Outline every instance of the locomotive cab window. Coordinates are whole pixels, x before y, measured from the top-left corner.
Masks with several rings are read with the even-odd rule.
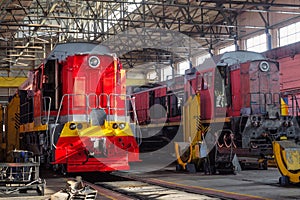
[[[61,65],[59,65],[57,60],[48,60],[48,61],[45,65],[44,69],[43,84],[43,96],[46,97],[50,97],[51,99],[51,110],[58,109],[58,103],[60,99],[61,93],[61,82],[60,78],[61,78],[58,74],[60,73],[61,69]]]
[[[203,74],[202,89],[205,90],[206,90],[210,88],[212,84],[212,72],[206,72]]]
[[[209,89],[208,88],[208,75],[209,74],[205,73],[203,79],[202,89],[205,90]]]
[[[226,74],[226,70],[225,72],[226,66],[217,66],[217,70],[215,72],[215,77],[214,81],[215,91],[214,89],[215,97],[215,106],[218,107],[224,107],[226,106],[225,95],[225,90]]]
[[[43,78],[42,79],[43,74],[42,73],[42,69],[40,68],[34,72],[34,76],[33,89],[35,91],[37,91],[41,89],[42,80]]]
[[[182,100],[180,97],[175,94],[172,94],[168,96],[168,101],[169,101],[168,103],[169,107],[168,109],[169,117],[173,117],[177,116],[181,114],[181,110]]]
[[[203,77],[200,73],[197,77],[197,88],[198,92],[200,90],[202,90],[203,83],[204,83]]]

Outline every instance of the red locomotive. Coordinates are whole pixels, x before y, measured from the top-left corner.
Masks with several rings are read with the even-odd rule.
[[[185,159],[190,161],[199,160],[199,150],[204,139],[209,151],[215,148],[211,160],[215,160],[215,155],[231,154],[235,153],[241,157],[264,157],[264,155],[272,154],[272,141],[284,138],[299,140],[299,126],[297,121],[294,117],[283,115],[281,106],[280,77],[279,64],[275,61],[270,60],[258,53],[243,51],[236,52],[229,52],[209,59],[201,65],[186,71],[184,78],[184,86],[181,91],[170,89],[167,85],[142,91],[133,95],[137,99],[141,98],[143,101],[136,100],[137,114],[141,127],[149,133],[149,129],[158,130],[151,137],[147,136],[145,137],[154,139],[162,136],[167,138],[167,143],[176,137],[176,141],[188,143],[185,147],[191,146],[189,156],[185,158],[177,156],[181,163]],[[151,109],[155,104],[159,104],[162,109],[163,107],[166,113],[162,113],[151,114]],[[211,161],[217,168],[217,162]],[[178,104],[182,99],[184,99],[183,104]],[[161,120],[165,123],[154,123]],[[143,151],[143,141],[140,149]],[[142,131],[143,137],[147,133]],[[175,123],[178,122],[172,126],[171,122]],[[231,163],[232,156],[228,163]],[[182,108],[182,112],[178,110]],[[183,126],[179,125],[181,122]]]
[[[41,162],[50,164],[64,172],[75,172],[127,170],[130,162],[139,161],[139,150],[135,135],[135,127],[127,111],[131,101],[130,97],[126,95],[125,78],[125,73],[118,58],[105,46],[88,43],[67,43],[58,44],[40,67],[33,71],[27,82],[21,86],[19,91],[15,98],[20,98],[20,121],[19,126],[21,149],[26,149],[41,157]]]
[[[206,63],[199,67],[199,70],[194,72],[191,70],[186,73],[187,83],[185,87],[188,96],[194,95],[199,91],[201,100],[201,120],[204,125],[210,125],[217,122],[218,118],[224,127],[220,130],[213,130],[220,133],[219,142],[220,146],[226,146],[227,140],[232,140],[230,143],[242,148],[250,149],[259,149],[260,153],[264,150],[267,144],[272,140],[278,140],[283,136],[294,139],[299,137],[296,130],[298,128],[297,123],[293,123],[294,119],[287,116],[283,116],[281,112],[281,104],[279,66],[277,62],[269,60],[260,54],[252,52],[239,51],[226,53],[216,60],[214,65]]]

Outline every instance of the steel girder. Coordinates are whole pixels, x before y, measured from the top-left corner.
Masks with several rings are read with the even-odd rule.
[[[218,1],[208,0],[129,0],[106,0],[96,1],[65,0],[59,1],[33,0],[7,0],[1,2],[0,19],[0,68],[16,75],[19,68],[24,70],[35,67],[52,48],[57,42],[76,41],[82,40],[105,43],[111,47],[123,60],[127,68],[146,62],[156,62],[171,63],[189,59],[193,56],[207,51],[211,52],[217,46],[240,39],[243,35],[242,31],[250,29],[254,31],[268,30],[277,24],[270,24],[268,13],[287,14],[290,20],[297,18],[299,14],[300,4],[283,3],[279,0],[222,0]],[[264,22],[264,26],[241,25],[238,21],[238,16],[245,12],[251,12],[260,16]],[[28,59],[31,54],[34,58]]]

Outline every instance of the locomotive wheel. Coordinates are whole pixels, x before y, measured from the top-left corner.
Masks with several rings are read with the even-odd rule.
[[[201,171],[201,170],[203,167],[203,161],[200,159],[193,159],[192,162],[192,164],[193,162],[197,171]]]
[[[286,176],[282,176],[279,178],[279,182],[280,186],[287,186],[289,183],[289,178]]]
[[[52,169],[54,172],[58,172],[58,170],[59,166],[57,164],[53,164],[55,165],[52,165]]]
[[[260,162],[259,163],[259,169],[267,170],[268,168],[268,161],[265,159],[264,159]]]
[[[174,170],[178,171],[182,171],[183,169],[181,165],[177,164],[176,165],[176,169]]]
[[[21,189],[20,188],[19,193],[27,193],[27,189]]]

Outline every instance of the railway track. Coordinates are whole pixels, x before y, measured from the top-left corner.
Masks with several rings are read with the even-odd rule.
[[[214,200],[227,199],[229,198],[213,197],[213,195],[208,195],[186,191],[186,189],[182,188],[174,188],[161,185],[162,184],[148,183],[143,180],[137,180],[132,178],[128,178],[121,176],[115,175],[111,175],[111,181],[109,175],[105,175],[105,180],[99,181],[92,183],[86,182],[92,187],[98,191],[99,196],[104,197],[108,199],[120,199],[124,200],[141,199],[154,199],[163,200],[176,199],[195,200],[199,200],[203,199],[208,200]]]
[[[100,197],[99,199],[120,199],[124,200],[135,199],[155,199],[159,200],[180,199],[190,200],[193,199],[221,200],[226,199],[237,199],[242,200],[251,199],[253,200],[264,199],[256,196],[246,195],[236,193],[223,191],[200,187],[189,186],[172,182],[168,182],[150,178],[143,178],[142,176],[134,175],[127,173],[120,173],[116,172],[111,174],[102,174],[100,178],[100,176],[86,177],[84,178],[93,188],[97,190]]]
[[[292,185],[285,187],[280,186],[278,179],[281,176],[277,169],[273,168],[266,170],[252,170],[242,171],[235,175],[206,175],[202,172],[192,173],[179,172],[175,171],[174,166],[170,166],[163,169],[150,172],[146,172],[135,170],[113,172],[109,174],[101,173],[96,173],[82,174],[84,173],[70,174],[59,178],[55,175],[47,176],[47,182],[46,193],[50,194],[49,190],[57,191],[64,185],[66,180],[74,180],[75,177],[80,176],[85,183],[98,191],[97,199],[105,200],[112,199],[118,200],[141,199],[218,199],[259,200],[277,199],[281,200],[300,199],[298,184]]]

